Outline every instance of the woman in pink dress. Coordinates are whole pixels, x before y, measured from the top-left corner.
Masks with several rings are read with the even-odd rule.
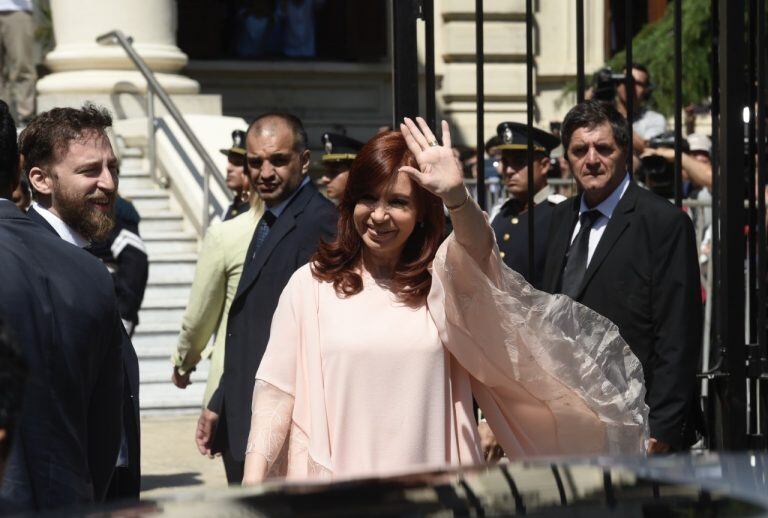
[[[256,376],[251,429],[246,456],[244,484],[254,484],[274,475],[294,479],[324,479],[387,474],[409,470],[474,464],[483,462],[477,425],[473,415],[473,395],[501,446],[510,458],[560,454],[640,454],[647,434],[647,412],[640,364],[611,322],[565,296],[539,293],[501,262],[488,219],[464,188],[461,170],[452,153],[449,127],[442,123],[443,142],[441,146],[424,121],[406,119],[399,132],[380,133],[364,146],[351,168],[347,187],[339,206],[338,234],[334,242],[321,245],[313,260],[295,273],[283,292],[273,319],[269,344]],[[449,211],[455,231],[441,244],[444,205]]]

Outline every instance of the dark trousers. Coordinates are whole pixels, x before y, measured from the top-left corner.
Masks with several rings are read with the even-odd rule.
[[[140,491],[140,482],[136,474],[131,471],[129,467],[116,467],[106,494],[106,500],[110,501],[119,500],[138,500]]]
[[[222,412],[218,425],[215,432],[214,446],[214,450],[221,453],[227,479],[229,485],[241,485],[244,473],[244,461],[236,460],[232,454],[228,439],[228,433],[226,421],[225,412]]]

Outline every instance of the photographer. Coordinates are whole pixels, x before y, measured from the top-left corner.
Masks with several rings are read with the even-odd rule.
[[[711,147],[711,140],[703,134],[692,134],[687,136],[687,145],[683,152],[681,161],[682,165],[683,180],[689,181],[694,187],[711,189],[712,184]],[[651,140],[652,145],[646,148],[640,157],[658,156],[663,158],[670,164],[674,164],[675,155],[673,138],[669,138],[669,145],[657,145]]]
[[[666,121],[663,115],[647,108],[646,104],[650,99],[654,86],[650,80],[650,74],[644,65],[636,63],[632,65],[632,74],[634,86],[633,111],[633,152],[637,155],[641,154],[648,145],[649,140],[660,135],[666,131]],[[626,70],[621,74],[614,74],[608,66],[595,73],[593,80],[592,98],[614,103],[619,112],[626,118],[627,114],[627,97],[625,79]]]

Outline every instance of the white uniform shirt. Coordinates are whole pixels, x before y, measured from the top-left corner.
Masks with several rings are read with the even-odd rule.
[[[581,227],[581,215],[588,210],[595,210],[599,211],[601,215],[593,224],[590,230],[587,263],[588,266],[608,223],[617,205],[629,186],[630,180],[628,172],[620,184],[608,197],[595,207],[591,208],[587,206],[583,194],[580,201],[579,218],[573,231],[570,242],[572,244]]]

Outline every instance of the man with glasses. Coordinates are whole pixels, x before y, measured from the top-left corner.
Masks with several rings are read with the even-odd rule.
[[[632,74],[634,85],[633,112],[632,120],[634,153],[638,154],[644,151],[648,141],[666,131],[666,120],[662,114],[649,109],[646,105],[650,99],[652,92],[655,87],[651,81],[650,73],[644,65],[635,62],[632,66]],[[617,86],[617,101],[616,106],[619,112],[626,118],[628,113],[627,104],[626,86],[625,82],[620,82]]]

